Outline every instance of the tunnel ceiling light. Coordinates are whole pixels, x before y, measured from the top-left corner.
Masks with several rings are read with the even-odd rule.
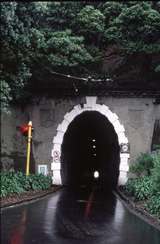
[[[93,139],[91,140],[94,142],[97,140]]]
[[[93,148],[96,148],[95,144],[94,146],[93,144]]]
[[[96,152],[95,154],[92,155],[95,156],[96,156]]]
[[[99,178],[99,173],[100,172],[96,171],[94,173],[94,178]]]

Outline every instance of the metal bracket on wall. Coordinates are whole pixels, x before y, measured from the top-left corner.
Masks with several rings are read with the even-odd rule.
[[[155,98],[153,101],[154,106],[155,105],[159,105],[160,103],[160,98]]]
[[[120,153],[129,153],[130,151],[130,144],[128,143],[121,143],[120,146]]]

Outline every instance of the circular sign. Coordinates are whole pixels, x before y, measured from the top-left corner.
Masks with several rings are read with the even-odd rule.
[[[122,150],[123,152],[127,152],[128,150],[128,146],[129,145],[126,144],[122,145]]]
[[[58,151],[54,151],[53,154],[53,159],[55,162],[59,162],[60,160],[60,152]]]

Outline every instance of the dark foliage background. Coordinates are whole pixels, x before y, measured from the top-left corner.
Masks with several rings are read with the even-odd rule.
[[[101,77],[110,77],[115,82],[119,82],[120,85],[135,84],[144,88],[147,86],[151,89],[159,86],[160,78],[160,1],[129,1],[123,2],[111,1],[103,2],[81,1],[75,2],[63,1],[61,2],[1,2],[1,43],[1,90],[2,94],[1,99],[3,108],[7,107],[9,102],[27,98],[29,94],[28,86],[34,87],[49,81],[52,82],[52,87],[56,86],[57,79],[53,79],[53,71],[85,77],[89,75],[96,78]]]

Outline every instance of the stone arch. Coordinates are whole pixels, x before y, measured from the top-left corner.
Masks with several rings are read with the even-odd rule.
[[[76,105],[70,112],[66,113],[63,120],[61,124],[58,125],[57,129],[57,133],[53,140],[53,144],[52,155],[53,160],[51,164],[51,169],[53,172],[53,184],[57,184],[60,185],[62,184],[61,179],[61,160],[60,162],[61,154],[61,147],[63,140],[64,135],[69,125],[74,119],[74,118],[80,114],[85,111],[96,111],[102,114],[107,117],[107,118],[113,126],[118,137],[118,141],[120,146],[121,151],[120,152],[120,166],[119,185],[124,185],[127,180],[127,175],[129,167],[129,160],[130,156],[129,151],[128,140],[125,134],[125,130],[123,125],[121,124],[117,115],[110,110],[108,106],[104,105],[105,104],[101,105],[96,103],[97,97],[89,96],[90,97],[86,97],[86,103],[82,105]]]

